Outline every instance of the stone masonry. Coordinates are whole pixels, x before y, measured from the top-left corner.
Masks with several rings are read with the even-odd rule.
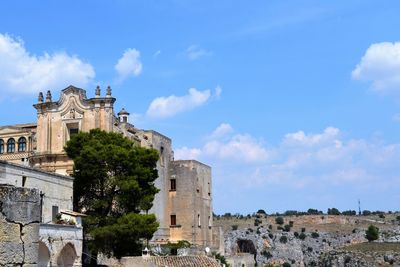
[[[8,185],[0,185],[0,266],[37,266],[38,261],[39,237],[40,205],[40,199],[39,192],[35,189],[21,188]]]

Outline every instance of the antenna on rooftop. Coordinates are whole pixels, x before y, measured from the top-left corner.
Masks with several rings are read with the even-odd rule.
[[[358,203],[359,215],[361,215],[361,207],[360,200],[359,198]]]

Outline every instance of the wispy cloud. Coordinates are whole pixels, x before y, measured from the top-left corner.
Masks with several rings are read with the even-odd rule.
[[[151,118],[161,119],[166,118],[172,117],[180,113],[186,112],[192,110],[201,106],[205,104],[213,98],[212,91],[208,89],[201,91],[191,87],[186,95],[178,96],[174,95],[158,97],[153,100],[150,104],[147,110],[146,115]],[[215,90],[215,98],[217,94],[219,99],[222,91],[217,87]]]
[[[396,92],[400,92],[400,42],[384,42],[373,44],[368,48],[358,64],[352,72],[352,78],[356,80],[372,82],[371,89],[377,92],[385,93]]]
[[[142,71],[142,64],[140,60],[140,52],[137,50],[133,48],[128,48],[123,54],[121,58],[118,61],[114,68],[117,72],[118,76],[118,81],[121,82],[131,77],[140,75]]]
[[[90,64],[83,61],[76,55],[69,55],[65,52],[59,52],[51,54],[45,53],[40,56],[35,55],[26,50],[22,39],[12,37],[8,35],[0,34],[0,91],[6,91],[9,93],[31,93],[43,90],[58,88],[63,88],[72,83],[77,86],[84,87],[94,80],[95,74],[94,68]]]
[[[185,54],[189,60],[193,61],[201,58],[202,57],[213,55],[211,54],[213,53],[202,48],[197,45],[191,45],[185,50]]]
[[[283,188],[294,193],[304,199],[311,194],[318,198],[329,192],[335,201],[339,202],[344,198],[349,200],[355,196],[343,196],[341,190],[335,192],[335,188],[345,188],[353,190],[355,195],[356,188],[361,188],[363,194],[371,195],[377,190],[389,190],[400,184],[400,144],[386,144],[382,141],[359,139],[346,139],[339,128],[329,127],[320,132],[314,133],[307,133],[303,131],[292,132],[284,135],[280,143],[274,146],[267,146],[263,140],[250,135],[236,132],[230,124],[222,122],[208,137],[202,146],[193,148],[183,147],[175,150],[177,158],[182,159],[194,158],[207,163],[213,166],[213,171],[218,178],[217,183],[224,185],[224,192],[233,192],[237,194],[250,190],[254,196],[253,200],[263,198],[257,193],[274,192],[275,188]],[[318,205],[332,205],[325,203],[318,203]],[[240,205],[237,201],[231,205]],[[246,204],[252,206],[251,202]]]

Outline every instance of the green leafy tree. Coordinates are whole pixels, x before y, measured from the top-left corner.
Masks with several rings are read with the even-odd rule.
[[[283,217],[279,216],[280,217],[276,217],[275,220],[276,224],[281,225],[285,224],[284,223],[284,221]]]
[[[141,251],[140,239],[149,239],[157,229],[158,224],[153,214],[148,215],[147,211],[151,208],[155,195],[159,190],[155,187],[154,182],[158,176],[156,165],[159,156],[157,151],[153,149],[148,149],[137,146],[130,140],[117,133],[108,133],[95,128],[89,132],[83,132],[72,136],[71,140],[67,142],[65,149],[66,153],[74,162],[74,186],[73,190],[74,196],[74,209],[88,215],[84,219],[84,233],[89,241],[89,246],[95,258],[99,251],[109,255],[113,255],[118,258],[127,255],[139,255]],[[147,214],[142,214],[143,210]]]
[[[370,242],[378,239],[379,237],[379,228],[373,225],[370,225],[366,231],[366,235],[365,236],[368,240]]]

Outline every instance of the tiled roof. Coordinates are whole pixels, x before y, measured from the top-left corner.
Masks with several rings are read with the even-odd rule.
[[[157,266],[180,267],[220,267],[220,266],[216,260],[212,258],[205,256],[153,256],[145,260],[146,261],[154,263]]]

